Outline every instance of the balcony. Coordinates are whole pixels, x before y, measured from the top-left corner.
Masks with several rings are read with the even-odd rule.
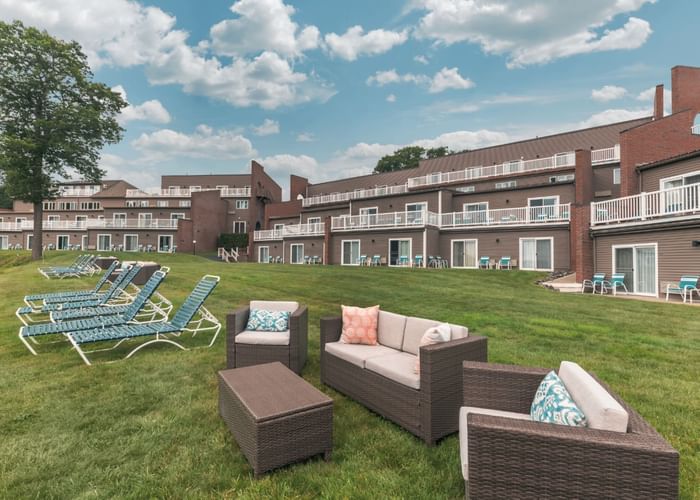
[[[612,224],[652,221],[660,221],[667,218],[700,214],[700,183],[680,187],[614,199],[591,204],[591,225],[595,227]]]
[[[302,206],[306,207],[323,204],[339,203],[359,199],[406,193],[408,190],[406,184],[394,186],[385,186],[369,189],[358,189],[350,192],[334,193],[326,195],[316,195],[303,199]]]
[[[286,238],[313,236],[323,236],[325,233],[325,223],[313,223],[309,224],[300,224],[286,225],[280,230],[262,230],[254,232],[254,241],[259,241],[280,240]]]
[[[442,214],[440,228],[445,229],[464,227],[485,226],[537,225],[544,224],[569,223],[570,217],[570,204],[561,204],[548,206],[532,207],[524,207],[465,212],[457,212]]]
[[[185,188],[174,188],[162,189],[155,191],[146,191],[138,189],[132,189],[126,190],[126,198],[142,198],[165,197],[176,198],[191,197],[191,193],[205,191],[220,191],[221,197],[250,197],[251,191],[251,187],[235,188],[228,187],[222,188],[204,188],[189,187]]]
[[[283,230],[258,230],[254,232],[254,241],[262,241],[279,240],[283,240]]]
[[[42,223],[42,230],[63,230],[84,231],[88,229],[160,229],[177,230],[177,220],[165,219],[154,219],[148,220],[128,219],[126,220],[99,220],[77,221],[50,221],[44,220]],[[0,231],[10,231],[33,230],[33,221],[30,220],[18,223],[12,222],[6,222],[0,223]]]
[[[99,185],[95,185],[91,186],[63,186],[59,187],[59,197],[90,197],[99,192],[103,188]]]
[[[691,127],[691,133],[695,135],[700,135],[700,124],[698,124]]]
[[[620,161],[620,145],[618,144],[613,147],[601,149],[591,151],[591,161],[592,165],[600,165],[610,163],[616,163]]]
[[[366,230],[382,228],[411,228],[428,226],[434,226],[438,227],[440,223],[440,218],[438,214],[427,211],[412,211],[408,212],[397,212],[366,215],[344,216],[332,217],[331,231],[345,231]]]

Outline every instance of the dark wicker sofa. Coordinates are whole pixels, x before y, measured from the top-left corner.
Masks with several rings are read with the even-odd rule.
[[[250,306],[242,307],[227,315],[227,337],[226,346],[227,368],[235,368],[279,361],[296,373],[300,374],[307,360],[308,328],[308,311],[305,305],[293,302],[251,301]],[[287,342],[278,342],[276,344],[264,343],[280,335],[272,332],[264,332],[258,336],[261,340],[243,340],[249,333],[245,331],[251,307],[260,309],[279,310],[287,310],[291,312]]]
[[[627,432],[619,432],[583,427],[573,427],[477,413],[467,413],[466,424],[468,439],[468,472],[465,487],[468,498],[488,499],[517,498],[565,498],[668,499],[678,497],[679,453],[632,408],[593,375],[589,373],[628,414]],[[537,388],[549,369],[534,368],[467,361],[463,363],[463,397],[465,406],[527,415]],[[463,451],[462,432],[460,428],[460,446]]]
[[[340,317],[321,319],[320,343],[321,367],[321,382],[349,396],[377,413],[399,425],[431,445],[441,438],[458,430],[458,410],[461,404],[461,373],[463,360],[474,360],[487,361],[487,338],[470,335],[438,344],[420,347],[419,388],[410,387],[327,352],[326,345],[339,342],[342,329],[342,321]],[[379,329],[380,344],[382,340],[382,320],[380,315]],[[419,321],[429,322],[415,318],[408,318]],[[377,346],[383,350],[388,347]]]

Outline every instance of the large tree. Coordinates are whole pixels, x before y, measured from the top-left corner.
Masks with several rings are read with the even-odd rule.
[[[426,149],[420,146],[408,146],[399,149],[390,154],[383,157],[378,161],[374,169],[374,173],[380,173],[400,170],[417,167],[421,159],[429,159],[441,157],[451,153],[448,147],[443,146],[439,147]]]
[[[115,119],[126,104],[121,96],[102,83],[94,82],[87,60],[78,43],[59,40],[40,30],[15,22],[11,24],[0,22],[0,171],[3,175],[7,194],[13,198],[32,203],[34,208],[34,235],[32,255],[35,260],[42,257],[42,201],[57,198],[59,182],[78,176],[86,181],[99,182],[103,172],[98,166],[100,151],[106,144],[118,142],[122,138],[123,130]]]

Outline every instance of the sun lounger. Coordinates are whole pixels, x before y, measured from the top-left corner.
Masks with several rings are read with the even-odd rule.
[[[25,296],[24,301],[27,305],[33,309],[39,309],[43,306],[43,301],[47,300],[49,301],[66,300],[74,298],[87,298],[96,297],[120,262],[115,260],[105,272],[92,290],[69,291],[34,294]]]

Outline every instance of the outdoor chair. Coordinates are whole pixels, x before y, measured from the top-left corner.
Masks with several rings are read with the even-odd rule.
[[[221,279],[212,275],[205,275],[197,284],[170,321],[157,323],[135,324],[128,324],[94,329],[73,331],[66,334],[70,342],[86,364],[91,365],[88,355],[95,352],[108,351],[116,348],[126,341],[144,338],[151,338],[130,351],[124,358],[127,359],[146,346],[156,343],[165,343],[173,345],[183,350],[188,350],[174,339],[180,339],[183,333],[191,333],[193,337],[203,332],[214,332],[211,340],[206,347],[211,347],[215,341],[221,328],[221,323],[203,305]],[[90,351],[83,350],[84,345],[111,343],[111,347],[95,349]]]
[[[228,315],[226,320],[227,336],[226,342],[227,368],[236,368],[278,361],[286,366],[296,373],[300,374],[306,362],[307,356],[308,332],[308,311],[305,305],[289,301],[251,301],[249,305],[238,309]],[[246,330],[251,310],[285,311],[290,313],[288,320],[288,330],[282,332],[260,331],[250,331]]]
[[[283,263],[283,260],[281,256],[277,256],[276,259],[276,263],[281,264]]]
[[[32,354],[37,354],[28,341],[37,344],[36,338],[82,330],[110,327],[134,323],[150,323],[166,321],[173,305],[162,296],[158,305],[150,302],[151,297],[167,274],[167,267],[154,273],[133,302],[127,306],[113,307],[101,307],[83,310],[69,311],[77,315],[73,318],[65,317],[66,321],[27,325],[20,328],[19,337]],[[17,315],[24,322],[20,316],[18,310]],[[82,317],[82,313],[88,313]]]
[[[687,275],[683,275],[677,284],[667,284],[666,289],[666,301],[669,301],[669,293],[680,294],[685,304],[688,299],[691,304],[693,303],[693,293],[697,294],[700,298],[700,292],[698,289],[698,283],[700,276],[694,275],[693,276]]]
[[[405,255],[400,255],[399,258],[398,265],[404,267],[409,265],[410,263],[409,257]]]
[[[369,265],[368,264],[368,259],[367,255],[360,255],[358,259],[358,265],[363,266]]]
[[[421,255],[415,255],[414,258],[413,267],[417,267],[418,268],[423,267],[423,256]]]
[[[490,258],[487,256],[481,256],[479,260],[479,268],[488,269],[490,268]]]
[[[372,256],[371,265],[374,266],[379,266],[381,263],[381,256],[379,255],[374,255]]]
[[[77,257],[73,263],[67,266],[55,266],[38,268],[38,272],[48,279],[55,278],[74,277],[78,277],[90,268],[88,267],[91,255],[84,254]]]
[[[583,294],[589,287],[594,295],[596,291],[596,288],[600,288],[601,295],[602,293],[602,285],[605,280],[606,274],[604,273],[595,273],[591,279],[584,279],[582,283],[581,293]]]
[[[562,362],[558,373],[575,403],[586,417],[587,427],[578,427],[533,421],[530,415],[532,403],[542,380],[552,370],[546,369],[467,361],[463,361],[463,406],[459,413],[460,458],[466,493],[471,498],[636,498],[675,499],[678,495],[679,469],[679,453],[639,414],[602,382],[575,363]]]
[[[498,269],[505,269],[510,270],[511,268],[511,257],[509,256],[504,256],[502,257],[501,257],[498,263]]]
[[[303,263],[306,264],[310,264],[310,256],[304,256],[303,259]]]
[[[618,288],[622,288],[625,293],[629,293],[625,283],[624,284],[625,274],[623,273],[614,273],[612,276],[610,281],[604,280],[602,283],[601,294],[612,291],[613,295],[616,295]]]

